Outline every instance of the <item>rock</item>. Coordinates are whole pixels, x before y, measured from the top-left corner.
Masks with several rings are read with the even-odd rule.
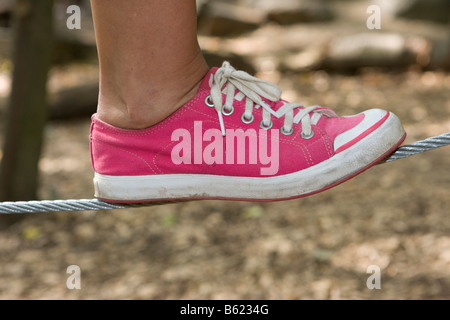
[[[243,2],[250,6],[251,5],[261,10],[266,11],[267,19],[282,25],[287,25],[297,23],[314,22],[318,22],[331,20],[334,16],[332,9],[330,7],[330,1],[324,0],[309,1],[305,0],[285,0],[281,1],[277,0],[267,0],[263,1],[259,0],[248,0]]]
[[[82,84],[62,89],[54,93],[49,95],[49,120],[57,120],[81,117],[87,117],[95,113],[97,106],[98,100],[99,84],[99,80],[93,80]]]
[[[320,69],[323,65],[326,60],[327,56],[327,48],[326,44],[318,44],[306,48],[298,53],[288,55],[283,58],[280,63],[280,68],[283,70],[295,71],[296,72],[316,69]]]
[[[435,42],[431,51],[430,56],[429,69],[437,69],[450,70],[450,38],[446,40],[442,40]]]
[[[389,10],[393,16],[410,19],[416,19],[442,23],[450,23],[450,1],[446,0],[399,0],[395,1],[391,0],[379,0],[380,6],[381,8]]]
[[[208,2],[197,0],[198,13],[199,33],[214,36],[232,36],[242,34],[254,30],[269,21],[275,22],[281,25],[287,25],[296,23],[315,22],[327,21],[332,19],[334,15],[329,5],[330,1],[326,0],[317,1],[295,0],[286,0],[282,1],[268,0],[212,1]]]
[[[429,44],[425,39],[417,37],[405,37],[399,34],[379,33],[361,33],[359,34],[346,36],[332,40],[329,46],[326,64],[328,68],[337,69],[354,69],[362,67],[402,67],[413,64],[419,64],[422,62],[417,58],[425,56],[429,48]]]
[[[245,7],[230,3],[220,2],[213,2],[204,3],[198,17],[198,33],[211,36],[233,36],[242,34],[256,29],[266,21],[265,13],[255,8]]]
[[[244,71],[252,75],[256,73],[256,68],[243,57],[239,55],[233,53],[225,52],[215,52],[203,50],[203,54],[207,62],[210,67],[220,67],[224,61],[228,61],[235,69]]]

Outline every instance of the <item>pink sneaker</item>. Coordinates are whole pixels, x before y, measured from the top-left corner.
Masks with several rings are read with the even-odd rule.
[[[306,107],[280,99],[280,89],[275,85],[235,69],[226,62],[221,67],[211,69],[202,81],[197,95],[190,101],[162,122],[143,130],[126,130],[114,127],[100,120],[93,114],[90,134],[92,163],[95,173],[94,180],[95,196],[100,199],[113,202],[153,202],[204,199],[271,201],[302,197],[326,190],[360,173],[378,162],[397,148],[407,136],[398,118],[392,113],[379,109],[372,109],[353,116],[338,117],[331,109],[316,106]]]

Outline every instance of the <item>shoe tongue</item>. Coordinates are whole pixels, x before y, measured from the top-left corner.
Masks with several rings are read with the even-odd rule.
[[[278,111],[278,109],[279,109],[283,106],[284,106],[285,102],[286,103],[288,102],[284,100],[275,101],[277,102],[272,102],[268,100],[266,101],[270,106],[271,104],[271,106],[274,111]],[[266,100],[265,98],[264,100]]]
[[[216,73],[218,69],[217,67],[212,67],[204,77],[201,83],[200,84],[200,88],[206,89],[208,90],[211,88],[213,81],[214,74]]]

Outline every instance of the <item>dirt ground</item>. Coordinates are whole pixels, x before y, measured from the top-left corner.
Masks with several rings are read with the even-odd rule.
[[[449,170],[450,146],[377,166],[330,190],[301,199],[270,203],[219,201],[198,201],[120,210],[41,214],[30,214],[23,220],[0,232],[0,299],[310,299],[450,299],[450,177]],[[323,71],[284,73],[272,69],[258,74],[279,84],[287,99],[331,107],[341,115],[357,113],[372,107],[386,108],[396,113],[402,121],[408,134],[405,144],[450,131],[450,74],[438,71],[396,70],[362,69],[354,74],[335,74]],[[41,163],[42,181],[39,193],[41,199],[62,199],[93,198],[93,191],[88,139],[90,118],[52,122],[46,127],[46,141]],[[81,290],[67,289],[67,267],[78,265],[81,271]],[[367,269],[374,265],[380,268],[381,289],[369,289],[365,283],[372,274]]]

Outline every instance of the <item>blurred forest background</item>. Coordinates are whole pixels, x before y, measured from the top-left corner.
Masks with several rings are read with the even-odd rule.
[[[0,299],[450,299],[450,201],[449,146],[408,158],[376,166],[359,176],[333,189],[302,199],[269,203],[200,201],[122,210],[0,216]],[[198,23],[200,44],[209,64],[217,67],[226,59],[236,67],[279,85],[285,99],[310,105],[317,104],[333,108],[341,115],[352,114],[374,107],[389,109],[400,117],[408,134],[406,144],[450,131],[450,1],[446,0],[310,0],[198,0]],[[20,200],[93,198],[93,191],[89,149],[90,116],[95,112],[98,92],[98,63],[89,0],[0,0],[0,201]],[[78,265],[81,271],[81,290],[69,290],[66,285],[69,265]],[[366,285],[371,264],[381,269],[381,289],[369,289]],[[66,25],[72,14],[66,11],[70,5],[80,6],[81,29],[71,29]]]

